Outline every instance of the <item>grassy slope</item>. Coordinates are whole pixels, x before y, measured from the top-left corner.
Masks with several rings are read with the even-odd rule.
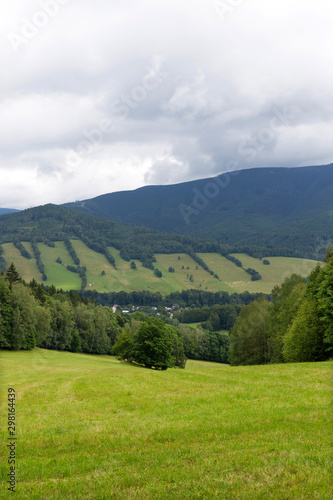
[[[265,265],[258,259],[249,256],[245,254],[234,254],[242,263],[244,268],[253,268],[259,272],[262,276],[261,285],[263,291],[269,293],[275,285],[281,284],[285,279],[287,277],[294,273],[299,274],[304,277],[307,277],[318,263],[317,261],[306,259],[301,259],[285,257],[267,257],[271,265]],[[250,281],[250,286],[249,291],[255,291],[256,283]]]
[[[294,273],[300,274],[305,277],[309,275],[318,262],[313,260],[283,257],[269,257],[270,265],[264,265],[261,260],[249,256],[245,254],[232,254],[242,262],[244,268],[253,268],[262,275],[261,281],[251,281],[251,276],[245,272],[243,268],[237,268],[234,264],[218,254],[198,254],[219,277],[223,281],[236,292],[241,292],[245,291],[270,293],[274,286],[279,285],[284,281],[284,279]]]
[[[6,411],[6,393],[8,387],[14,387],[17,395],[17,462],[20,481],[17,485],[17,497],[21,499],[147,499],[251,499],[331,499],[333,494],[328,468],[332,459],[331,362],[242,367],[233,367],[211,363],[189,361],[185,370],[152,371],[122,364],[107,356],[91,356],[36,349],[32,352],[1,352],[1,410],[4,418]],[[7,457],[7,430],[3,424],[1,428],[1,455]],[[1,460],[1,477],[5,482],[8,469],[7,460]],[[12,498],[2,482],[0,498]]]
[[[120,252],[114,248],[108,248],[116,261],[116,269],[110,264],[104,256],[89,249],[83,242],[76,240],[71,240],[82,265],[87,267],[87,289],[94,289],[101,292],[141,290],[158,291],[164,295],[177,290],[196,288],[206,291],[226,291],[230,293],[247,291],[270,293],[274,286],[282,283],[287,276],[294,272],[307,276],[316,264],[316,261],[281,257],[270,257],[271,266],[264,266],[261,261],[243,254],[235,254],[242,262],[245,268],[250,267],[254,268],[262,274],[262,280],[253,282],[245,271],[218,254],[198,254],[213,271],[219,276],[220,280],[214,278],[186,254],[156,254],[156,261],[155,266],[162,271],[162,278],[157,278],[152,270],[144,268],[140,262],[136,261],[137,270],[131,269],[130,263],[123,260],[120,256]],[[74,264],[63,242],[55,242],[55,248],[50,248],[42,243],[38,243],[48,279],[46,283],[65,290],[81,288],[81,281],[78,275],[67,270],[65,266]],[[38,270],[34,259],[28,260],[22,257],[17,249],[11,244],[3,244],[4,256],[7,263],[14,262],[21,276],[28,282],[34,277],[37,281],[41,281],[41,276]],[[32,255],[31,243],[23,242],[27,249]],[[57,257],[62,259],[63,265],[56,263]],[[169,267],[174,267],[175,273],[168,273]],[[101,271],[105,271],[105,276],[101,275]],[[193,282],[188,278],[193,275]]]
[[[42,278],[40,273],[37,267],[36,262],[34,258],[28,259],[22,257],[18,249],[11,243],[7,243],[2,245],[4,251],[3,255],[6,261],[7,265],[13,262],[17,270],[22,277],[29,283],[34,277],[38,282],[42,282]],[[30,243],[24,242],[22,243],[33,257],[33,252]]]
[[[38,243],[38,247],[41,253],[41,257],[45,267],[45,271],[48,279],[46,283],[48,285],[54,284],[57,288],[61,288],[64,290],[77,289],[81,289],[81,280],[78,274],[68,271],[66,267],[70,265],[74,266],[74,263],[63,242],[55,242],[55,248],[49,247],[42,243]],[[59,256],[62,260],[62,264],[57,263],[56,261]]]

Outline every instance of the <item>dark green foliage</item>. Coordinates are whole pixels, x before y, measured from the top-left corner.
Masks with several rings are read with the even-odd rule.
[[[62,264],[62,260],[59,256],[56,260],[57,263]]]
[[[272,302],[270,310],[270,324],[268,333],[269,335],[269,357],[272,362],[283,362],[283,338],[297,313],[302,301],[305,290],[305,284],[303,279],[300,275],[293,274],[292,276],[286,279],[282,285],[274,288],[272,292]]]
[[[13,242],[14,246],[18,249],[23,257],[27,259],[31,259],[32,257],[31,255],[24,246],[18,239],[15,239]]]
[[[109,262],[113,265],[114,268],[115,266],[115,260],[114,258],[107,247],[105,245],[104,252],[105,256]]]
[[[5,273],[7,267],[6,262],[3,256],[3,248],[0,243],[0,274],[1,272]]]
[[[322,361],[328,358],[325,351],[324,334],[325,329],[318,313],[317,305],[315,300],[311,298],[306,298],[302,303],[296,316],[283,338],[283,357],[286,362],[303,362]]]
[[[9,287],[5,281],[3,276],[0,275],[0,349],[6,349],[11,347],[11,329],[13,317],[13,310],[11,297],[12,293]]]
[[[112,349],[112,354],[118,357],[119,360],[124,361],[133,361],[134,359],[132,355],[133,341],[133,336],[127,330],[123,330],[119,335]]]
[[[64,241],[66,247],[68,251],[76,266],[79,266],[80,264],[80,260],[77,255],[69,239],[67,237]]]
[[[228,363],[229,336],[220,332],[213,332],[205,330],[201,328],[195,328],[197,329],[190,328],[185,325],[178,325],[181,332],[184,345],[185,356],[190,359],[194,359],[208,361],[223,363]]]
[[[194,198],[193,189],[197,189],[202,195],[208,182],[217,183],[215,179],[205,179],[169,186],[151,186],[131,191],[112,193],[86,201],[83,209],[80,204],[70,204],[71,207],[131,225],[151,227],[156,230],[207,238],[236,243],[245,247],[268,247],[273,253],[257,248],[257,257],[267,257],[271,255],[281,255],[314,257],[319,239],[326,239],[332,224],[331,213],[333,206],[333,165],[296,168],[256,168],[240,171],[234,176],[227,174],[221,177],[224,187],[218,187],[220,194],[209,201],[203,209],[191,217],[187,224],[179,206],[191,207]]]
[[[319,317],[324,329],[324,341],[326,348],[327,356],[333,352],[333,259],[331,255],[330,256],[331,250],[329,247],[326,257],[326,264],[322,269],[318,266],[313,270],[308,279],[307,294],[310,297],[315,301]]]
[[[251,268],[247,268],[245,271],[249,274],[251,275],[251,281],[256,281],[261,279],[262,277],[256,270]]]
[[[238,267],[242,267],[242,262],[238,259],[231,255],[226,254],[225,252],[221,252],[221,255],[225,257],[227,259],[232,262]]]
[[[101,272],[101,276],[105,276],[106,274],[105,270],[102,270]]]
[[[174,268],[170,266],[168,269],[168,272],[173,273],[175,272],[175,269]]]
[[[265,298],[261,297],[250,305],[242,309],[230,333],[230,343],[229,360],[231,365],[252,365],[263,364],[268,361],[268,343],[267,334],[269,323],[269,304]]]
[[[131,269],[136,269],[137,267],[135,262],[133,260],[131,263]]]
[[[32,330],[25,336],[24,349],[29,350],[33,350],[36,345],[36,341],[35,332]]]
[[[163,370],[168,368],[174,366],[174,361],[172,357],[172,341],[166,327],[162,321],[154,318],[148,318],[145,322],[141,323],[140,327],[134,336],[133,341],[133,345],[131,351],[131,356],[134,361],[149,368],[161,369]]]
[[[263,264],[266,265],[270,265],[270,261],[266,259],[263,259]]]
[[[11,288],[13,284],[18,282],[22,280],[21,279],[13,263],[11,263],[8,268],[6,274],[6,278],[9,283],[10,288]]]
[[[45,273],[45,268],[41,258],[41,253],[38,248],[37,243],[35,239],[33,239],[31,240],[31,244],[34,254],[34,255],[38,269],[40,272],[42,276],[43,281],[47,281],[47,277]]]
[[[67,269],[71,272],[76,273],[78,272],[78,268],[74,266],[70,265],[67,265]]]
[[[83,292],[83,296],[89,299],[94,297],[98,303],[104,306],[113,306],[115,303],[121,306],[135,305],[138,306],[156,306],[160,305],[169,307],[176,303],[184,307],[198,307],[230,304],[247,305],[262,295],[261,293],[254,293],[244,292],[240,294],[235,293],[230,295],[226,292],[210,292],[193,289],[191,290],[185,290],[174,292],[163,298],[159,292],[153,293],[146,290],[142,291],[101,293],[89,290]],[[193,320],[183,322],[198,322]]]
[[[185,353],[184,344],[183,339],[179,330],[167,324],[166,330],[170,337],[171,341],[171,350],[172,360],[171,365],[175,367],[185,369],[187,359]]]
[[[159,269],[155,268],[154,271],[155,276],[156,276],[160,278],[162,277],[162,273]]]
[[[173,328],[164,324],[161,320],[153,318],[147,318],[143,321],[134,333],[128,328],[122,331],[112,349],[112,353],[116,355],[120,360],[134,362],[150,368],[160,369],[164,370],[170,367],[176,366],[184,368],[186,361],[182,342],[180,338],[175,332]]]

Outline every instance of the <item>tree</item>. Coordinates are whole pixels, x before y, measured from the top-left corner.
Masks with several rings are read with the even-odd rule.
[[[275,363],[279,363],[284,361],[283,352],[283,338],[296,315],[299,308],[302,302],[306,287],[303,278],[299,275],[294,274],[285,279],[285,280],[281,286],[276,286],[272,292],[272,302],[270,308],[269,345],[269,360]]]
[[[131,269],[136,269],[137,267],[135,261],[132,261],[131,264]]]
[[[268,359],[268,352],[267,333],[269,322],[269,304],[265,297],[261,297],[242,309],[230,333],[230,343],[229,360],[231,365],[255,365],[267,363]]]
[[[324,332],[324,342],[326,343],[327,351],[332,354],[333,350],[333,258],[329,258],[324,268],[317,273],[317,286],[314,286],[313,292],[318,302],[318,309],[320,317],[325,329]]]
[[[313,298],[306,298],[303,302],[296,316],[283,339],[283,354],[286,362],[308,362],[325,360],[329,356],[325,353],[324,334],[325,330],[318,314],[318,310],[316,302]]]
[[[172,363],[174,367],[185,369],[187,359],[185,355],[184,344],[182,340],[180,331],[176,328],[170,325],[166,325],[166,330],[170,337],[172,346],[172,350],[171,351],[173,360]]]
[[[14,264],[15,263],[11,263],[8,268],[6,273],[6,277],[9,283],[10,287],[10,289],[12,289],[12,285],[17,282],[21,281],[20,275],[18,273]]]
[[[111,353],[116,356],[117,356],[120,361],[133,361],[132,353],[133,345],[133,337],[127,329],[123,329],[117,338],[116,342],[112,348]]]
[[[157,268],[154,270],[154,274],[158,277],[161,278],[162,276],[162,272],[158,269]]]
[[[134,337],[131,355],[135,362],[150,368],[154,367],[157,369],[166,369],[173,366],[172,351],[172,343],[170,337],[164,324],[161,320],[154,318],[149,318],[144,322],[143,322]]]

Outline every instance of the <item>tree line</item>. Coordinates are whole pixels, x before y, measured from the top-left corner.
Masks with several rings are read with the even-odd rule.
[[[328,247],[323,265],[318,264],[307,280],[295,274],[285,280],[283,284],[274,288],[269,302],[264,296],[242,309],[230,333],[230,345],[229,360],[232,365],[239,365],[290,362],[324,361],[332,357],[333,347],[333,249]]]
[[[35,347],[80,353],[116,355],[121,359],[160,369],[171,367],[185,368],[186,358],[220,362],[224,363],[228,362],[229,337],[219,332],[213,332],[199,328],[195,329],[182,325],[177,326],[164,323],[159,319],[151,318],[140,312],[129,315],[117,311],[113,313],[112,309],[98,304],[93,296],[90,300],[74,291],[66,293],[53,287],[46,287],[33,280],[28,284],[23,281],[16,270],[13,263],[8,268],[6,274],[0,273],[0,348],[10,350],[30,350]],[[131,349],[123,352],[124,342],[131,345]],[[158,357],[152,362],[152,351]],[[146,345],[147,351],[145,355],[141,353]]]

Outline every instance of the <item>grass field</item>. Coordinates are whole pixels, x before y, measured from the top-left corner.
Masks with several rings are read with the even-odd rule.
[[[259,271],[263,279],[259,281],[251,281],[250,276],[241,268],[218,254],[198,254],[211,270],[218,275],[220,279],[216,279],[199,265],[187,254],[156,254],[156,261],[155,266],[162,271],[162,278],[156,277],[152,270],[143,267],[141,262],[135,260],[137,268],[133,271],[129,262],[122,259],[119,251],[112,247],[108,248],[116,260],[116,269],[108,262],[105,256],[90,249],[80,240],[70,240],[80,260],[81,266],[87,266],[87,289],[96,290],[100,292],[146,290],[153,292],[159,292],[164,295],[174,292],[193,288],[209,292],[224,291],[231,293],[247,291],[270,293],[274,286],[282,283],[286,277],[295,272],[307,277],[317,262],[312,260],[280,257],[269,257],[270,265],[266,266],[258,259],[252,258],[245,254],[235,254],[242,262],[245,268],[251,267]],[[80,289],[81,283],[80,276],[67,270],[67,265],[74,264],[63,242],[55,242],[55,247],[51,248],[42,243],[38,243],[47,276],[46,285],[53,285],[64,290],[75,289]],[[37,268],[35,259],[30,260],[23,258],[13,244],[3,244],[4,254],[7,265],[13,261],[19,273],[28,283],[34,276],[37,281],[41,282],[41,275]],[[32,255],[31,243],[23,242]],[[168,272],[169,266],[175,269],[174,273]],[[62,260],[62,264],[55,262],[59,256]]]
[[[67,270],[67,265],[75,266],[74,263],[63,242],[55,242],[55,247],[53,248],[42,243],[38,243],[38,248],[41,253],[41,257],[45,267],[45,271],[48,279],[44,284],[51,286],[52,284],[57,288],[61,288],[66,291],[72,289],[81,289],[81,280],[78,274]],[[62,264],[57,263],[56,261],[59,256],[62,260]]]
[[[18,250],[12,243],[2,244],[2,246],[4,251],[3,255],[8,265],[13,262],[17,270],[22,277],[29,283],[34,277],[37,282],[42,282],[42,277],[37,267],[36,262],[34,258],[30,259],[23,258]],[[23,244],[33,257],[33,251],[32,251],[30,243],[24,242]]]
[[[206,263],[219,277],[223,281],[235,292],[240,293],[245,291],[270,293],[274,286],[279,285],[289,276],[294,273],[299,274],[305,278],[309,275],[318,262],[313,260],[284,257],[267,257],[271,265],[264,265],[262,261],[244,254],[232,254],[242,262],[244,268],[253,268],[261,274],[262,278],[260,281],[251,281],[251,276],[245,272],[245,270],[236,266],[231,262],[218,254],[198,254]]]
[[[143,499],[147,500],[238,499],[272,499],[276,500],[307,499],[331,500],[333,493],[331,478],[329,473],[332,457],[332,362],[242,367],[233,367],[211,363],[189,361],[185,370],[154,371],[119,363],[112,357],[84,355],[35,349],[31,352],[1,352],[1,411],[3,424],[1,428],[1,498],[13,498],[5,485],[8,472],[6,415],[8,386],[16,390],[17,456],[17,476],[16,497],[20,499]]]

